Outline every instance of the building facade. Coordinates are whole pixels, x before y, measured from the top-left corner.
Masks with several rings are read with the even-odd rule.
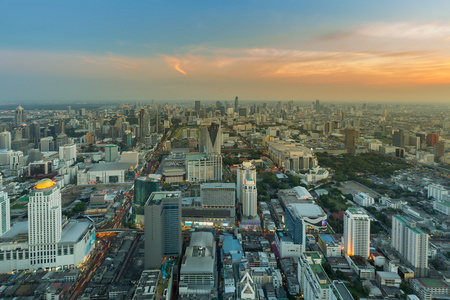
[[[145,227],[145,266],[147,269],[154,268],[161,268],[162,259],[167,256],[177,256],[181,254],[182,245],[181,228],[182,215],[181,194],[178,192],[153,192],[149,198],[144,209],[145,219],[144,223]]]
[[[423,277],[427,275],[428,263],[428,234],[418,227],[416,223],[410,219],[402,216],[394,216],[392,220],[392,245],[400,254],[405,259],[415,268],[415,274],[420,277]]]
[[[360,256],[368,259],[370,252],[370,217],[361,210],[357,209],[349,209],[345,212],[344,219],[344,233],[343,237],[344,243],[344,250],[347,256]]]

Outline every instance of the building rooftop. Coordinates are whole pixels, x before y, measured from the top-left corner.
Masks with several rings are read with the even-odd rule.
[[[79,239],[83,237],[86,232],[92,224],[92,223],[87,220],[72,220],[62,229],[61,239],[58,243],[74,243],[78,241]]]
[[[416,223],[411,221],[409,218],[402,216],[394,216],[394,218],[395,218],[401,222],[405,226],[412,231],[417,234],[427,234],[427,233],[415,225]]]
[[[133,167],[134,168],[133,164],[129,163],[123,163],[117,162],[119,163],[112,162],[110,163],[101,163],[93,164],[89,171],[91,172],[108,171],[113,171],[122,170],[126,171],[130,169],[130,167]]]
[[[432,279],[425,278],[421,279],[418,279],[420,283],[426,287],[439,288],[439,287],[444,288],[448,287],[446,283],[444,281],[437,279]]]
[[[201,189],[212,189],[223,188],[227,188],[231,189],[236,187],[236,184],[234,183],[204,183],[201,185]]]
[[[315,217],[324,216],[325,214],[321,207],[315,204],[309,203],[291,203],[290,205],[294,210],[298,216],[309,217]]]

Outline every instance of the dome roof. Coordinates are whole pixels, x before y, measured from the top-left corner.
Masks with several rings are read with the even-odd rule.
[[[54,182],[50,179],[45,179],[40,181],[36,184],[35,188],[38,189],[45,189],[53,186],[54,184],[55,186],[55,182]]]

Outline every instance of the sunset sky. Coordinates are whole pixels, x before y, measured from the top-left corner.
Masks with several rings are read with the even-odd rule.
[[[286,1],[205,1],[144,1],[31,1],[12,0],[0,2],[0,103],[40,101],[151,100],[233,100],[236,95],[243,100],[295,100],[399,102],[450,102],[450,5],[449,1]]]

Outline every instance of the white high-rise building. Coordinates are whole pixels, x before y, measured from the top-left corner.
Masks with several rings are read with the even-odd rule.
[[[1,236],[10,229],[10,201],[9,197],[7,193],[3,191],[0,191],[0,236]]]
[[[73,144],[69,145],[59,146],[59,159],[62,160],[70,160],[71,162],[75,162],[76,160],[76,144]]]
[[[344,233],[343,237],[344,241],[344,250],[347,256],[360,256],[368,259],[370,252],[370,219],[368,215],[359,209],[350,208],[345,212],[344,219]]]
[[[118,147],[117,145],[106,145],[105,148],[105,161],[108,162],[115,162],[119,156],[119,152]]]
[[[255,184],[256,186],[256,169],[254,165],[249,161],[244,161],[237,171],[237,198],[241,204],[242,202],[243,196],[243,192],[244,184],[245,180],[251,179]]]
[[[243,193],[242,201],[243,209],[243,215],[246,216],[251,217],[255,217],[257,214],[257,193],[256,182],[252,180],[254,179],[249,178],[251,179],[245,179],[244,181],[242,193]]]
[[[34,268],[42,267],[43,268],[56,264],[57,253],[58,249],[58,243],[61,238],[62,229],[61,214],[61,195],[59,186],[55,184],[52,180],[47,179],[39,182],[31,192],[29,196],[28,211],[28,230],[30,261],[30,265]]]
[[[9,162],[11,171],[12,170],[19,170],[24,166],[23,157],[23,152],[21,151],[15,151],[11,153]]]
[[[392,220],[392,245],[415,269],[415,273],[419,277],[427,276],[428,262],[428,234],[418,227],[417,227],[416,223],[408,218],[401,216],[394,216]]]
[[[0,133],[0,149],[4,149],[11,150],[11,133],[7,131],[5,131]]]

